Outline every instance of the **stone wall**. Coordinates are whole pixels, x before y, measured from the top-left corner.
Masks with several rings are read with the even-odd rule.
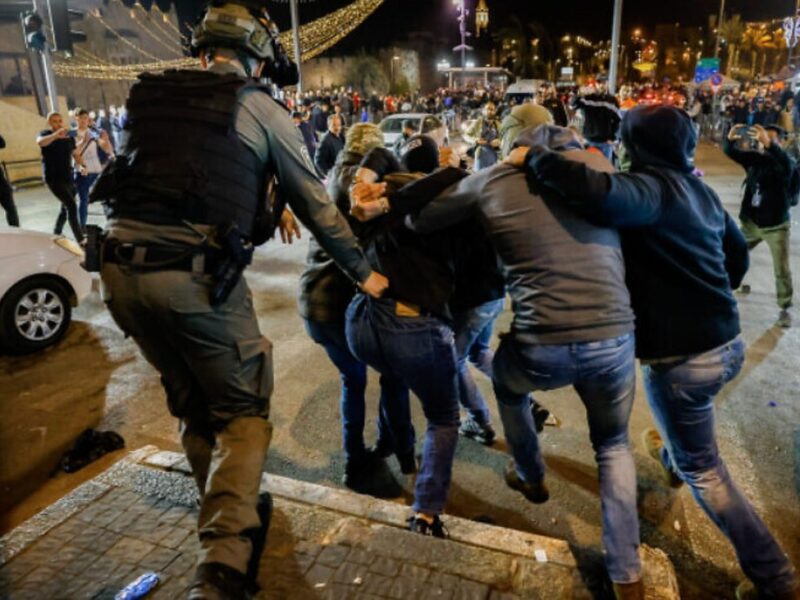
[[[324,89],[348,85],[346,78],[348,70],[356,56],[332,56],[315,58],[303,63],[302,68],[304,85],[306,90]],[[420,62],[419,55],[416,50],[393,47],[380,51],[376,56],[381,63],[386,74],[387,80],[391,80],[392,74],[392,62],[394,62],[394,74],[397,81],[404,76],[408,81],[412,90],[420,88]],[[398,60],[393,60],[396,55]]]

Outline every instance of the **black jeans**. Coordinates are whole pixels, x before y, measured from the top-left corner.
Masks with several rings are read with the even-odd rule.
[[[10,226],[19,227],[19,219],[17,209],[14,202],[12,189],[10,184],[7,180],[4,172],[2,168],[0,168],[0,205],[5,211],[7,224]]]
[[[76,241],[80,241],[83,237],[83,231],[78,216],[78,209],[76,199],[76,189],[72,179],[66,180],[47,180],[46,183],[51,192],[57,197],[62,204],[61,210],[58,216],[54,230],[54,233],[59,235],[62,233],[65,222],[68,220]]]

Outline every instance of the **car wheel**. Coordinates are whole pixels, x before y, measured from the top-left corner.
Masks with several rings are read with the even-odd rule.
[[[24,354],[38,351],[56,343],[63,337],[71,321],[71,307],[68,293],[62,284],[51,278],[38,276],[24,280],[9,290],[0,305],[0,343],[12,354]]]

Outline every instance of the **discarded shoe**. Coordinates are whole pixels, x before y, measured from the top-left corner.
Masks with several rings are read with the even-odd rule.
[[[74,473],[108,453],[124,448],[125,444],[124,439],[114,431],[100,432],[88,428],[78,437],[73,448],[64,455],[59,466],[65,473]]]

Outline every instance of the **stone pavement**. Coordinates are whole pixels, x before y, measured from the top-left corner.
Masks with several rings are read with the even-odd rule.
[[[266,475],[262,487],[273,494],[274,507],[268,543],[261,561],[259,599],[405,599],[480,600],[604,598],[608,589],[593,589],[583,578],[567,542],[453,517],[445,517],[449,541],[423,537],[402,529],[409,510],[406,506],[287,478]],[[154,600],[182,598],[192,576],[197,543],[194,531],[196,512],[194,485],[181,455],[148,447],[138,450],[0,539],[0,597],[14,600],[111,599],[125,584],[147,571],[159,572],[161,583],[149,597]],[[645,547],[643,552],[648,599],[679,599],[673,566],[662,552]]]

